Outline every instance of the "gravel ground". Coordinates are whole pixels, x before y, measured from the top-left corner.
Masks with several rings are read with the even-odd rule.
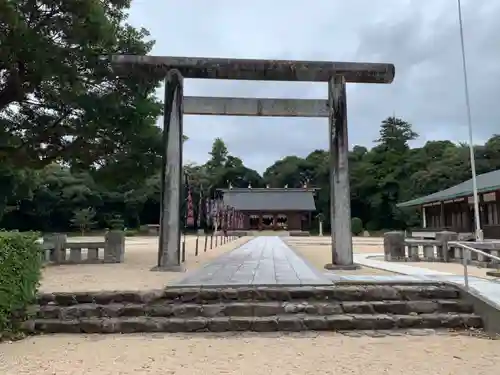
[[[464,336],[443,335],[387,337],[375,338],[367,336],[355,337],[332,333],[270,334],[224,334],[171,335],[167,334],[119,335],[49,335],[28,338],[15,343],[0,343],[0,374],[11,375],[88,375],[160,374],[164,375],[259,374],[291,375],[312,373],[325,374],[366,374],[367,370],[374,374],[447,375],[492,374],[498,372],[498,357],[500,342]],[[125,264],[109,265],[86,265],[49,267],[44,270],[42,285],[44,291],[69,291],[158,288],[181,276],[177,273],[159,273],[148,271],[156,262],[157,238],[127,238]],[[194,256],[195,238],[187,239],[187,269],[191,270],[201,266],[215,257],[244,243],[248,237]],[[329,261],[329,245],[294,246],[314,265],[321,268]],[[367,241],[355,241],[355,251],[380,252],[379,244]],[[360,272],[379,272],[372,269],[365,269]]]
[[[372,374],[449,375],[478,375],[498,373],[498,355],[500,351],[500,342],[470,337],[433,335],[421,337],[411,336],[374,338],[365,336],[357,338],[332,333],[320,334],[311,333],[299,334],[249,334],[202,335],[108,335],[74,336],[64,335],[35,337],[9,344],[0,344],[0,373],[6,375],[88,375],[124,375],[131,374],[186,375],[253,374],[293,375],[314,373],[323,374]]]
[[[161,288],[174,280],[183,277],[183,273],[167,272],[155,272],[149,271],[157,262],[158,237],[132,237],[126,239],[125,262],[120,264],[75,265],[53,266],[46,267],[43,271],[40,291],[48,292],[63,291],[133,290]],[[251,238],[245,237],[232,242],[209,249],[203,252],[204,238],[200,237],[198,258],[195,254],[196,236],[187,237],[186,244],[186,270],[190,271],[200,267],[218,256],[239,246]],[[100,240],[95,238],[83,238],[82,241]]]

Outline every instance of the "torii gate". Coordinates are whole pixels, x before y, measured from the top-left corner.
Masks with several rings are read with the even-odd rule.
[[[347,268],[353,266],[350,194],[348,162],[348,141],[346,83],[391,83],[395,75],[394,64],[380,63],[331,62],[311,61],[265,60],[119,55],[114,55],[110,59],[116,70],[124,76],[133,69],[160,78],[165,78],[164,133],[165,149],[162,166],[162,191],[158,263],[154,270],[167,271],[182,271],[181,252],[181,231],[182,151],[183,115],[273,116],[294,117],[328,117],[330,140],[330,191],[331,233],[335,235],[332,244],[332,262],[334,267]],[[249,80],[328,82],[328,100],[213,97],[183,97],[183,78]]]

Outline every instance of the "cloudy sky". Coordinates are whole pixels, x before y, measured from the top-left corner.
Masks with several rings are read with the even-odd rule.
[[[157,43],[151,54],[177,56],[380,62],[390,62],[396,65],[395,81],[390,85],[349,84],[348,89],[349,143],[370,146],[377,137],[380,121],[394,113],[413,124],[420,137],[419,143],[435,139],[468,140],[456,0],[286,0],[252,0],[247,2],[230,0],[166,0],[162,1],[133,0],[129,20],[134,26],[147,28]],[[304,156],[316,148],[327,148],[327,119],[192,116],[185,116],[185,132],[190,139],[185,146],[185,160],[204,163],[214,137],[223,137],[232,154],[242,158],[247,166],[262,171],[276,160],[290,154]],[[500,0],[462,0],[471,103],[475,142],[483,142],[494,133],[500,133],[500,11]],[[326,98],[326,84],[196,80],[186,80],[185,95],[293,98]]]

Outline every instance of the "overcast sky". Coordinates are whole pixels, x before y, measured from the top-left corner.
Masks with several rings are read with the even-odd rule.
[[[204,1],[200,0],[133,0],[129,20],[134,26],[147,28],[157,43],[151,54],[177,56],[381,62],[395,63],[396,68],[395,81],[390,85],[349,84],[348,89],[349,143],[370,147],[377,137],[380,121],[394,113],[413,124],[420,136],[419,145],[427,140],[442,139],[465,142],[468,138],[456,0],[286,0],[253,0],[249,1],[219,0]],[[327,119],[191,116],[184,116],[185,132],[190,138],[185,147],[185,161],[205,162],[214,137],[222,137],[233,155],[241,157],[247,166],[261,172],[279,158],[292,154],[303,156],[318,148],[327,149]],[[500,0],[462,0],[471,102],[475,142],[483,142],[494,133],[500,133]],[[326,98],[326,84],[192,80],[186,80],[185,95],[296,98]]]

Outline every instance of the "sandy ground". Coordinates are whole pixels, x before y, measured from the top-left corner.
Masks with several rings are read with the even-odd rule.
[[[353,237],[353,249],[354,253],[383,253],[383,238],[377,237]],[[293,246],[318,246],[322,248],[330,248],[331,244],[331,238],[326,236],[320,237],[316,236],[314,237],[301,237],[303,238],[295,237],[291,237],[286,240],[287,243]]]
[[[184,273],[168,272],[155,272],[149,271],[157,262],[158,237],[130,237],[126,239],[125,262],[120,264],[76,265],[52,266],[46,267],[43,271],[40,291],[84,291],[107,290],[134,290],[158,288],[162,288],[170,282],[183,277]],[[251,238],[246,237],[209,249],[205,252],[203,251],[204,237],[200,237],[199,248],[199,256],[195,256],[196,236],[187,237],[186,244],[186,272],[198,268],[218,256],[239,246]],[[99,240],[99,238],[72,238],[72,241],[78,240],[83,241]]]
[[[285,241],[298,253],[308,260],[309,263],[321,271],[325,271],[324,268],[325,264],[331,263],[331,247],[328,245],[305,245],[301,243],[312,243],[309,241],[302,241],[304,242],[293,240]],[[362,267],[357,270],[335,271],[335,274],[342,275],[393,275],[394,273],[387,271],[366,267]]]
[[[364,337],[354,338],[332,333],[320,334],[311,333],[297,334],[226,334],[220,335],[130,335],[72,336],[64,335],[35,337],[9,344],[0,344],[0,373],[6,375],[87,375],[136,375],[149,374],[174,375],[264,374],[283,375],[314,374],[372,374],[450,375],[478,375],[498,373],[498,355],[500,351],[500,342],[463,336],[448,336],[434,335],[422,337],[410,336],[376,338]]]
[[[372,338],[366,336],[355,338],[333,333],[267,334],[225,334],[188,335],[172,334],[114,335],[52,335],[33,337],[17,342],[0,344],[0,374],[11,375],[87,375],[165,374],[170,375],[261,374],[292,375],[309,373],[328,374],[366,374],[367,370],[374,374],[449,375],[488,375],[498,372],[498,357],[500,342],[462,336],[439,335]],[[127,238],[126,259],[125,264],[48,267],[44,270],[42,290],[76,291],[81,290],[158,288],[183,275],[176,273],[159,273],[148,271],[156,262],[157,238]],[[292,241],[293,247],[319,269],[330,260],[330,245],[320,245],[325,239]],[[198,258],[194,256],[195,239],[191,237],[187,242],[187,269],[192,270],[249,239],[245,238],[201,253]],[[371,239],[355,242],[355,252],[380,252],[380,245]],[[370,272],[385,272],[367,268],[360,271],[345,271],[349,273]]]

